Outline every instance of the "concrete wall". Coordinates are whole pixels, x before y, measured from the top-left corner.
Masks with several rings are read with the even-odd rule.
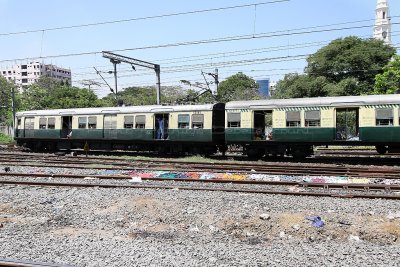
[[[11,127],[7,126],[0,126],[0,133],[11,136],[12,135],[12,131]]]

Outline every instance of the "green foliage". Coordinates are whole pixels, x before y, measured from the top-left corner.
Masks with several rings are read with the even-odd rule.
[[[224,81],[222,81],[219,85],[217,99],[218,102],[224,102],[245,100],[249,100],[260,99],[258,91],[258,86],[254,79],[251,78],[242,73],[238,73],[229,77]]]
[[[118,92],[118,99],[122,101],[126,106],[154,105],[156,104],[156,87],[149,86],[145,87],[130,87],[125,89]],[[165,87],[161,87],[161,95],[160,99],[161,103],[168,104],[174,104],[182,101],[177,101],[179,100],[186,99],[186,92],[180,87],[167,86]],[[115,105],[115,94],[110,94],[101,100],[103,102],[102,106],[107,105],[111,106]]]
[[[307,75],[291,74],[287,74],[282,81],[279,82],[276,87],[276,92],[273,98],[300,98],[306,96],[310,97],[325,96],[328,94],[326,88],[329,84],[328,80],[324,77],[321,76],[316,78]]]
[[[0,76],[0,125],[3,124],[11,125],[12,121],[12,98],[11,94],[12,88],[14,85],[6,80],[4,77]]]
[[[379,94],[389,94],[400,93],[400,56],[396,55],[392,61],[384,68],[384,73],[376,75],[375,85],[375,89],[374,93]]]
[[[363,39],[356,37],[347,37],[335,40],[312,55],[307,58],[308,64],[303,75],[290,74],[286,75],[284,79],[278,82],[274,97],[279,98],[309,97],[322,96],[335,96],[356,95],[371,94],[374,90],[374,86],[375,76],[382,72],[383,67],[387,64],[396,51],[394,48],[385,44],[381,41],[373,39]]]
[[[76,87],[71,87],[67,85],[61,85],[61,83],[53,79],[46,77],[41,77],[37,83],[31,85],[25,89],[18,99],[19,101],[19,110],[55,109],[75,108],[92,107],[102,106],[102,101],[99,101],[95,94],[87,89],[83,89]]]
[[[12,141],[12,137],[5,135],[1,133],[0,134],[0,144],[7,144],[12,143],[13,139]]]

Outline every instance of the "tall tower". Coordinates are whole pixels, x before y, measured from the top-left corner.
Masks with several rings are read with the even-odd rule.
[[[376,12],[376,16],[374,30],[374,38],[377,39],[382,40],[387,44],[391,44],[391,17],[390,19],[388,0],[378,0],[377,3]]]

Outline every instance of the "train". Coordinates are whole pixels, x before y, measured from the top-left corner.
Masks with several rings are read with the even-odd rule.
[[[16,114],[15,139],[18,145],[30,148],[35,151],[52,151],[80,149],[86,146],[93,150],[120,150],[146,152],[154,152],[164,154],[193,154],[210,155],[220,152],[225,153],[228,147],[240,147],[244,154],[252,158],[260,158],[266,156],[291,156],[295,158],[304,158],[313,155],[315,146],[374,146],[378,153],[382,154],[400,151],[400,94],[386,95],[346,96],[287,99],[269,99],[195,105],[163,105],[85,108],[23,111]]]

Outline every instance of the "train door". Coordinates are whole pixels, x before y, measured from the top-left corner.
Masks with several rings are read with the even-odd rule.
[[[67,138],[71,137],[72,133],[72,116],[63,116],[62,119],[62,125],[61,134],[61,138]]]
[[[169,119],[169,113],[163,113],[161,114],[155,114],[154,119],[155,117],[154,124],[154,139],[161,140],[163,140],[168,139]]]
[[[359,141],[359,108],[341,108],[336,110],[336,133],[335,140]]]
[[[272,138],[272,110],[265,110],[263,111],[254,111],[254,117],[253,140],[271,140]]]

